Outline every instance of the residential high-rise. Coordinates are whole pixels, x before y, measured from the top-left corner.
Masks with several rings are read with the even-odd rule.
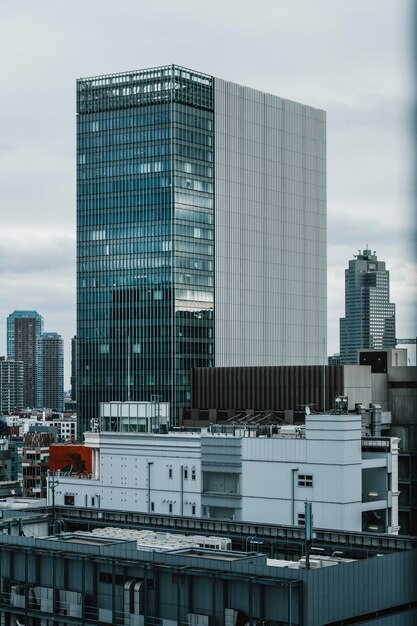
[[[37,342],[40,336],[43,332],[43,317],[35,311],[15,311],[7,317],[7,354],[8,358],[23,362],[23,407],[34,407],[36,404],[36,398],[37,392],[36,388],[37,380],[36,370],[37,354]]]
[[[23,408],[23,364],[21,361],[17,361],[0,357],[0,410],[1,414],[7,414],[14,411],[17,408]]]
[[[77,331],[78,345],[77,399],[81,433],[98,414],[99,401],[160,399],[171,402],[174,420],[179,407],[190,404],[190,369],[195,366],[220,366],[298,364],[324,364],[326,357],[326,180],[325,112],[174,65],[152,69],[81,79],[77,83]]]
[[[63,340],[61,336],[55,332],[42,333],[38,341],[38,355],[37,372],[38,380],[37,389],[38,391],[36,404],[38,408],[44,407],[59,411],[63,411],[64,407],[64,371]]]
[[[345,273],[345,317],[340,319],[340,364],[358,364],[358,351],[362,349],[381,349],[395,347],[395,304],[389,302],[389,271],[385,269],[385,262],[378,260],[376,254],[367,248],[355,256],[355,260],[349,260],[349,266]]]

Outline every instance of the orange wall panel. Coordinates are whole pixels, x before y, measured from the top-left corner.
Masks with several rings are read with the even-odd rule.
[[[86,475],[92,473],[92,449],[82,445],[51,445],[50,450],[49,469],[52,471],[60,470],[61,472],[75,474]]]

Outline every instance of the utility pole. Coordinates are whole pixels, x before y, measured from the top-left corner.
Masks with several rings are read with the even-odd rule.
[[[58,476],[59,478],[59,474],[60,473],[56,474],[54,469],[51,473],[48,469],[48,488],[51,490],[52,494],[52,528],[54,528],[55,522],[55,489],[56,487],[59,483]]]
[[[305,558],[306,568],[310,570],[310,553],[312,545],[313,537],[313,524],[312,507],[312,503],[306,500],[304,504],[305,508]]]

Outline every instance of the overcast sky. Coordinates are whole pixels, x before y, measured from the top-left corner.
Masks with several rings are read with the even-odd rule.
[[[61,332],[66,342],[66,388],[69,383],[70,339],[75,332],[75,78],[175,63],[327,110],[328,168],[328,354],[339,350],[339,317],[344,315],[344,271],[350,257],[367,244],[386,262],[391,276],[391,299],[397,306],[397,337],[416,337],[415,314],[417,273],[413,254],[414,200],[412,185],[413,157],[411,110],[413,92],[411,54],[411,0],[260,0],[251,3],[244,0],[164,0],[147,3],[139,0],[15,0],[0,2],[0,61],[2,82],[0,104],[0,193],[1,210],[0,283],[0,355],[6,352],[6,316],[15,309],[35,309],[45,317],[45,330]],[[415,348],[410,355],[415,361]]]

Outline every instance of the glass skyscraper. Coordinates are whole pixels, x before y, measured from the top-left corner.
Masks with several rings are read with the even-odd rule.
[[[192,70],[172,65],[151,69],[77,80],[77,398],[81,432],[98,413],[98,402],[112,400],[169,400],[173,416],[190,401],[190,369],[197,366],[323,363],[326,355],[326,263],[325,112],[236,85]]]
[[[345,317],[340,319],[340,364],[358,364],[358,349],[383,349],[395,347],[395,304],[390,303],[389,290],[389,271],[385,269],[385,262],[377,260],[376,253],[366,248],[363,252],[359,251],[355,259],[349,261],[349,266],[345,273]]]

